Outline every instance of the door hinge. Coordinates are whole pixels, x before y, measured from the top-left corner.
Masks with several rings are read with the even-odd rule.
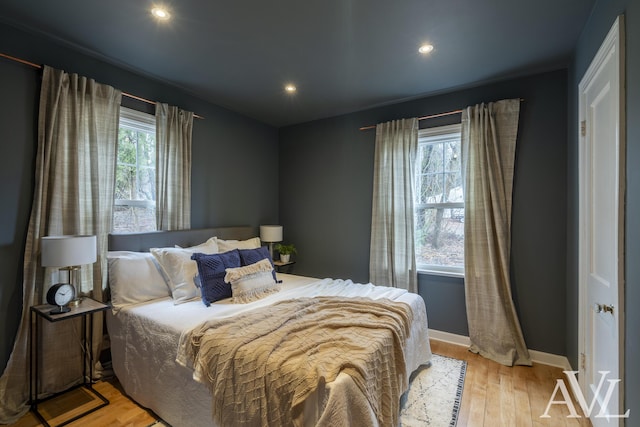
[[[586,136],[587,129],[586,128],[586,120],[582,120],[584,121],[581,121],[580,128],[581,136],[584,137]]]
[[[582,371],[585,371],[586,369],[586,355],[585,353],[581,353],[580,356],[580,367]]]

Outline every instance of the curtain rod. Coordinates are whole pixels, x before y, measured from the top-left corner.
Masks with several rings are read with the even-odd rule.
[[[419,121],[434,118],[446,116],[455,114],[462,113],[463,110],[459,109],[460,110],[456,110],[437,114],[419,117],[417,120]],[[370,125],[368,126],[364,126],[359,128],[360,131],[362,131],[376,128],[376,125]]]
[[[2,57],[39,69],[43,69],[43,66],[23,59],[11,56],[0,52],[0,57]],[[134,95],[122,91],[122,95],[130,98],[150,104],[155,105],[156,102]],[[194,118],[203,119],[205,118],[194,113]]]
[[[462,113],[464,109],[457,109],[459,110],[455,110],[447,112],[430,115],[420,117],[417,119],[418,121],[435,118],[447,116]],[[376,127],[376,125],[372,125],[368,126],[364,126],[359,128],[360,131],[368,130],[377,128]],[[524,99],[520,98],[520,102],[524,102]]]

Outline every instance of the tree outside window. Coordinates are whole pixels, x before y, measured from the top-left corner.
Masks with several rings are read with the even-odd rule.
[[[453,125],[420,130],[418,151],[415,173],[415,198],[414,202],[416,261],[419,270],[438,273],[463,274],[464,270],[464,203],[461,167],[461,125]]]
[[[156,215],[155,211],[156,191],[156,152],[155,129],[155,116],[122,107],[121,110],[118,140],[118,153],[115,188],[113,223],[113,231],[118,233],[156,231]]]

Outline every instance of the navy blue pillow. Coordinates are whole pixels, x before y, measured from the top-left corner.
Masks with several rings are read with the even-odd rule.
[[[194,253],[191,258],[196,261],[200,278],[202,299],[205,305],[209,307],[212,302],[231,297],[232,295],[231,285],[225,282],[226,268],[236,268],[241,266],[240,256],[237,249],[223,253],[213,254]]]
[[[268,249],[264,246],[254,249],[242,249],[238,250],[240,255],[241,263],[242,266],[245,266],[253,264],[264,259],[268,259],[270,262],[273,269],[272,273],[274,280],[277,283],[276,271],[271,257]]]

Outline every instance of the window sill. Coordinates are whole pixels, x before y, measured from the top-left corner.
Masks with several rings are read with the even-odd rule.
[[[438,270],[418,269],[418,274],[421,274],[437,276],[451,277],[464,279],[464,273],[462,272],[444,271]]]

